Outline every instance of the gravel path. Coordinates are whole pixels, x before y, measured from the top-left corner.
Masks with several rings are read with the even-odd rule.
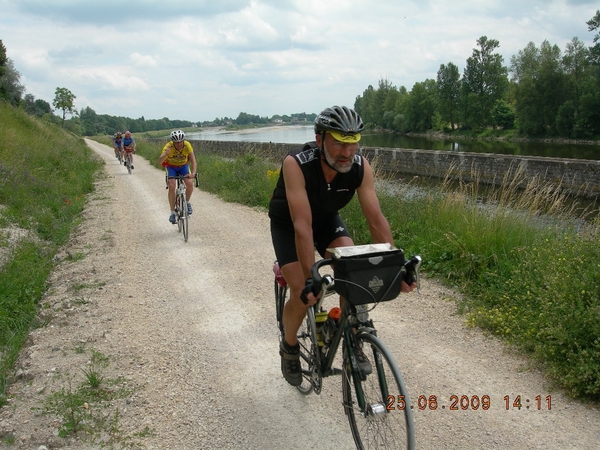
[[[273,259],[266,212],[224,202],[204,192],[195,189],[188,244],[168,221],[168,206],[163,174],[138,156],[132,176],[118,163],[109,147],[88,140],[88,144],[107,162],[104,173],[88,203],[83,222],[61,255],[39,317],[46,325],[33,331],[17,363],[17,380],[9,389],[9,404],[0,410],[0,449],[88,449],[111,448],[176,449],[350,449],[354,447],[341,404],[340,379],[326,378],[322,395],[301,396],[281,378],[274,310],[271,266]],[[507,351],[501,343],[465,326],[451,299],[456,295],[435,280],[424,279],[422,296],[413,293],[381,306],[371,313],[382,337],[395,356],[404,375],[413,403],[436,396],[438,409],[415,409],[418,449],[598,449],[600,445],[600,415],[597,406],[574,402],[551,388],[526,359]],[[127,396],[84,406],[98,420],[93,433],[59,438],[60,416],[43,410],[52,392],[75,392],[100,354],[108,360],[101,370],[104,382],[128,388]],[[489,409],[452,409],[452,396],[492,400]],[[517,394],[524,400],[522,409],[511,407]],[[506,409],[504,397],[510,397],[510,408]],[[538,410],[535,396],[542,398]]]

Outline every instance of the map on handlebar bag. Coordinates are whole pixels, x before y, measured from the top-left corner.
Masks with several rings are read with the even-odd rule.
[[[333,248],[329,248],[327,249],[333,256],[335,258],[358,256],[364,255],[372,253],[376,253],[392,251],[400,250],[388,243],[383,243],[379,244],[370,244],[354,246]]]

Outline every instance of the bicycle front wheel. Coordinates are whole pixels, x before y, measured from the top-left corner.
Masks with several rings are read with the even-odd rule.
[[[348,344],[344,342],[343,355],[343,370],[342,379],[343,403],[357,449],[383,448],[388,449],[414,449],[416,444],[413,418],[409,396],[401,374],[392,356],[381,340],[375,336],[365,333],[359,333],[355,338],[371,365],[372,373],[366,376],[358,373],[353,374],[349,355]]]
[[[316,326],[314,308],[310,307],[307,312],[306,316],[298,332],[297,340],[300,346],[300,362],[303,378],[302,384],[296,388],[303,394],[308,395],[314,390],[316,394],[320,393],[322,384],[322,377],[320,374],[320,348],[318,347]]]
[[[182,197],[183,196],[178,194],[176,198],[176,206],[175,206],[177,218],[178,230],[180,233],[182,230],[182,222],[181,218],[183,213]]]
[[[180,217],[180,221],[183,233],[185,243],[186,242],[188,241],[188,234],[189,230],[188,225],[188,218],[189,218],[186,199],[185,201],[185,198],[182,199],[182,216]]]

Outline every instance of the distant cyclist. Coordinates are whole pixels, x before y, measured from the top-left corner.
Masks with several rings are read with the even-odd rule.
[[[161,154],[157,162],[165,167],[169,177],[174,177],[178,175],[185,176],[186,194],[188,213],[191,215],[193,211],[190,202],[193,190],[193,180],[196,175],[197,164],[193,149],[190,143],[186,141],[184,132],[180,130],[176,130],[170,133],[171,140],[163,148]],[[177,223],[176,212],[175,214],[176,179],[168,179],[168,197],[171,213],[169,220],[173,224]],[[189,163],[191,163],[191,173],[190,170]]]
[[[119,154],[121,151],[122,131],[118,131],[113,135],[113,139],[112,139],[115,156],[118,160]]]
[[[124,137],[121,142],[121,146],[122,152],[129,154],[130,158],[131,165],[131,169],[134,169],[133,162],[133,155],[136,150],[136,144],[134,139],[131,135],[130,131],[126,131]],[[123,153],[123,160],[125,156]]]

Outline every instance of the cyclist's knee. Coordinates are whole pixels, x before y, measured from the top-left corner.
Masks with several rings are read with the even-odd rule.
[[[301,291],[304,287],[305,281],[300,263],[297,261],[286,264],[281,267],[281,271],[287,283],[290,288],[291,293],[298,293],[298,297]]]

